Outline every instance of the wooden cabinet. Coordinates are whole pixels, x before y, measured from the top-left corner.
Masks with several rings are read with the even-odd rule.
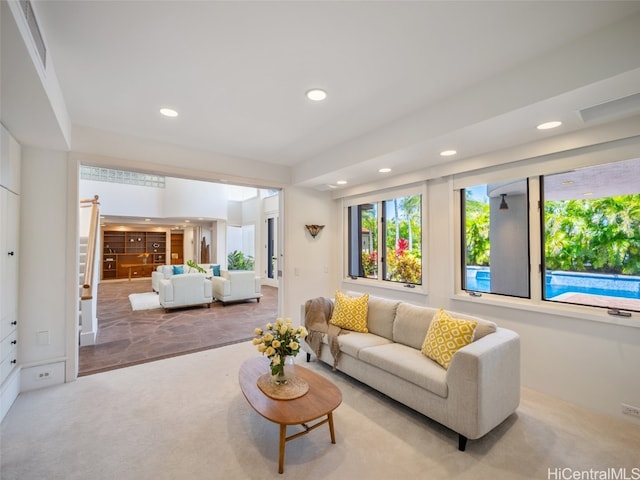
[[[156,267],[167,263],[166,254],[167,234],[163,232],[129,231],[123,231],[103,230],[102,279],[115,279],[141,277],[150,277],[152,272]]]

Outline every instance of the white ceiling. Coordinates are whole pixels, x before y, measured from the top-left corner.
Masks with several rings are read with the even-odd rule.
[[[620,43],[620,61],[597,49],[598,31],[620,22],[620,32],[640,15],[639,1],[494,1],[436,1],[392,2],[291,1],[63,1],[34,1],[38,20],[55,68],[73,127],[117,133],[237,158],[290,167],[292,183],[322,189],[342,178],[351,186],[379,178],[378,167],[391,166],[393,176],[440,163],[459,160],[588,127],[577,113],[581,109],[640,92],[640,57],[631,69],[624,54],[630,47],[627,37],[607,37],[607,41]],[[315,104],[304,97],[305,91],[314,86],[327,89],[327,101]],[[538,132],[535,124],[558,117],[565,123],[558,131]],[[157,111],[163,106],[173,107],[181,114],[175,119],[162,118]],[[458,156],[445,161],[437,153],[446,147],[458,150]]]

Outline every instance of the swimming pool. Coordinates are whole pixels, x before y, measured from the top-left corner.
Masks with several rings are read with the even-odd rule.
[[[594,295],[634,299],[640,299],[640,276],[626,276],[553,271],[547,272],[545,286],[545,299],[551,300],[560,295],[567,293],[584,293]],[[489,293],[491,292],[490,281],[490,270],[482,268],[467,268],[466,290]]]

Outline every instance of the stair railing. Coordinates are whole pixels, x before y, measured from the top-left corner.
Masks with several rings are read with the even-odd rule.
[[[88,300],[92,298],[92,286],[94,274],[94,269],[97,240],[97,234],[99,218],[99,196],[95,195],[93,199],[86,199],[80,200],[80,204],[91,204],[91,213],[86,256],[86,260],[82,290],[82,300]]]

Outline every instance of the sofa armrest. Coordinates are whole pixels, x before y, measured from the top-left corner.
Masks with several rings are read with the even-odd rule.
[[[213,285],[212,280],[208,279],[204,279],[204,297],[213,297]]]
[[[166,302],[173,302],[174,298],[173,291],[173,285],[170,280],[164,279],[159,280],[159,301],[161,305]]]
[[[503,421],[516,410],[520,401],[520,337],[516,332],[499,327],[496,332],[488,335],[462,348],[455,354],[447,372],[447,381],[449,392],[449,417],[456,417],[457,432],[471,439],[479,438]]]
[[[230,282],[226,278],[222,277],[212,277],[211,282],[212,280],[213,295],[217,298],[221,298],[230,295]]]
[[[164,277],[164,273],[159,271],[155,270],[151,272],[152,286],[152,290],[156,292],[159,292],[159,286],[160,282]]]

